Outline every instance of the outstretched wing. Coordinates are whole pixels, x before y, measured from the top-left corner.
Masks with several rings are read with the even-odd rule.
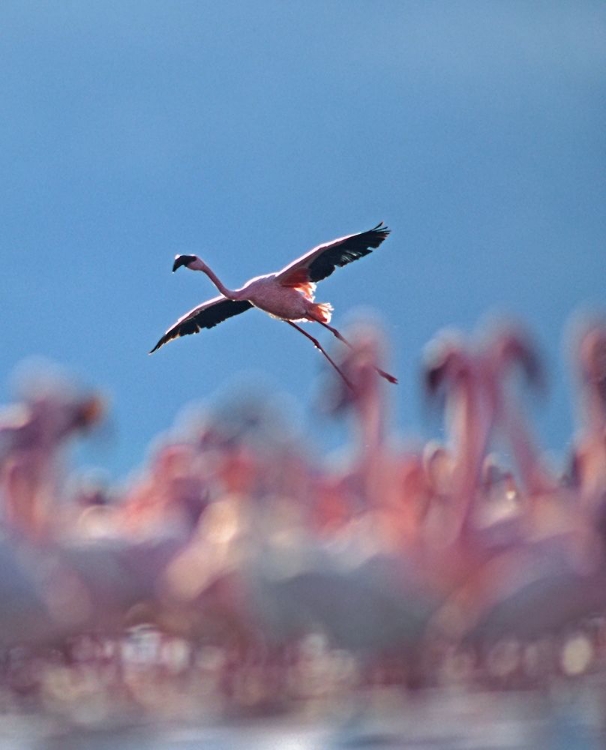
[[[332,274],[336,267],[341,267],[370,253],[380,245],[391,232],[382,222],[374,228],[365,232],[346,236],[316,247],[287,266],[281,271],[276,274],[276,278],[284,285],[294,285],[306,282],[318,282]]]
[[[252,304],[246,300],[238,301],[233,301],[221,296],[210,300],[198,306],[180,318],[160,339],[150,352],[150,354],[172,339],[186,335],[197,333],[204,328],[211,328],[229,318],[239,314],[251,308]]]

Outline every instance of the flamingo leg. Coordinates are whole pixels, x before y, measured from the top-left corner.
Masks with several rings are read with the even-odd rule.
[[[354,348],[350,342],[344,338],[342,334],[335,328],[324,322],[319,320],[314,320],[324,327],[331,331],[335,337],[350,348],[352,349]],[[390,383],[397,384],[398,382],[397,378],[396,378],[378,367],[373,365],[373,367],[378,374],[382,377],[389,381]]]
[[[319,341],[302,328],[290,320],[285,320],[288,324],[297,330],[310,340],[311,340],[315,347],[320,351],[339,374],[350,389],[354,390],[351,383],[342,371],[320,344]]]

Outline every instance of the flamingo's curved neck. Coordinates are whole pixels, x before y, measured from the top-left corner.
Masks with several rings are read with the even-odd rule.
[[[458,525],[459,533],[464,536],[472,532],[473,525],[472,520],[473,513],[476,507],[475,500],[480,479],[482,462],[487,451],[491,425],[482,400],[479,383],[477,377],[469,373],[456,384],[451,399],[450,427],[451,439],[455,461],[455,467],[453,477],[453,498],[457,507]]]
[[[362,457],[370,455],[379,450],[384,440],[384,412],[380,394],[378,390],[376,382],[373,382],[367,392],[363,394],[357,408],[359,439],[359,451]],[[376,376],[373,371],[372,376]]]
[[[236,300],[240,299],[239,290],[231,290],[226,287],[212,270],[208,266],[198,259],[190,264],[189,263],[189,268],[193,270],[198,270],[204,272],[218,289],[221,294],[231,300]]]

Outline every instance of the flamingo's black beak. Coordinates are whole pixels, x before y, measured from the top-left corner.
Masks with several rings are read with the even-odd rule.
[[[193,261],[194,261],[196,256],[192,255],[180,255],[176,256],[173,264],[172,271],[174,272],[180,267],[184,265],[186,266]]]
[[[437,392],[445,377],[446,369],[446,362],[440,362],[438,363],[433,363],[423,368],[422,375],[423,384],[426,394],[430,397],[436,396]]]

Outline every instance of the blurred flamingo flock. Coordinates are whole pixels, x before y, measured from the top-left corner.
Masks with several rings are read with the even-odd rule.
[[[113,487],[70,465],[69,445],[93,434],[110,415],[100,394],[43,373],[34,381],[18,384],[18,394],[0,415],[0,480],[3,522],[0,543],[0,642],[2,646],[1,699],[7,710],[25,703],[69,716],[90,715],[103,719],[117,712],[151,713],[168,717],[219,716],[241,711],[267,714],[328,706],[348,695],[391,687],[403,695],[458,685],[491,689],[544,689],[555,681],[587,679],[603,673],[606,660],[606,321],[596,316],[579,325],[570,349],[578,427],[568,455],[559,466],[537,446],[524,401],[546,388],[547,376],[529,330],[509,319],[471,336],[445,330],[427,345],[420,381],[426,400],[444,416],[444,441],[427,443],[387,431],[391,388],[376,373],[388,360],[389,344],[374,322],[361,322],[346,333],[354,346],[337,360],[350,386],[331,371],[320,407],[331,419],[348,421],[352,436],[335,461],[318,455],[271,400],[236,398],[216,411],[198,412],[158,442],[144,467],[125,484]]]

